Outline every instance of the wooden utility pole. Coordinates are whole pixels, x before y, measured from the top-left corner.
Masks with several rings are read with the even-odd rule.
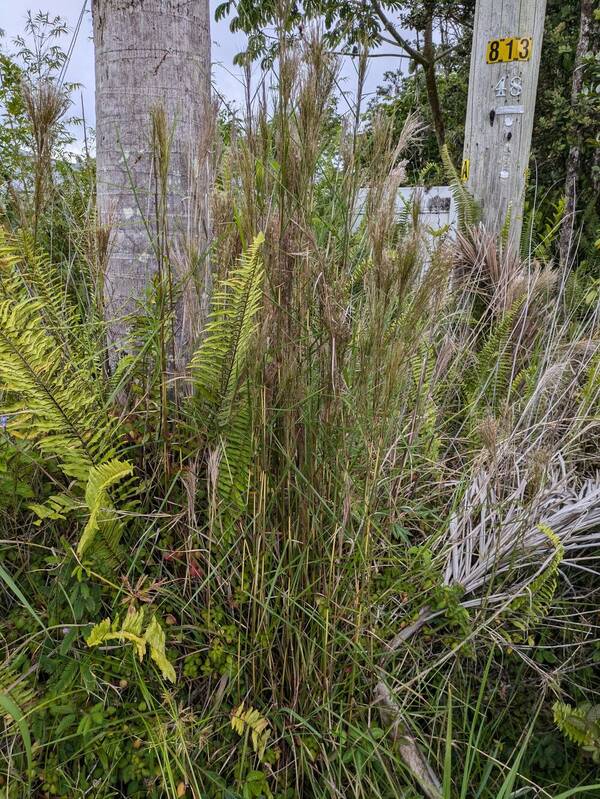
[[[488,230],[498,233],[508,224],[508,242],[511,247],[518,249],[521,235],[524,197],[530,151],[546,4],[546,0],[477,0],[474,23],[464,149],[461,177],[482,210],[482,221]]]

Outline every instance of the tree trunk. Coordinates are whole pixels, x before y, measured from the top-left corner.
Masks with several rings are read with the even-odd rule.
[[[423,54],[424,60],[423,65],[428,99],[432,116],[434,130],[438,146],[441,150],[445,142],[445,129],[442,111],[440,104],[435,67],[435,54],[433,44],[433,35],[432,31],[433,21],[430,17],[424,31],[424,39]]]
[[[424,44],[422,52],[418,48],[418,41],[416,48],[403,38],[395,27],[385,15],[378,0],[370,0],[385,29],[392,37],[395,42],[414,60],[416,65],[420,65],[424,71],[427,95],[432,117],[434,130],[440,151],[445,142],[445,128],[442,110],[440,104],[435,67],[435,52],[433,44],[433,6],[429,4],[427,21],[424,30]]]
[[[568,261],[572,243],[577,202],[577,175],[580,161],[581,137],[577,130],[577,120],[573,119],[573,139],[567,159],[565,185],[565,210],[561,228],[559,248],[559,257],[561,266],[566,266]],[[571,87],[571,110],[574,115],[583,83],[583,60],[589,48],[592,17],[592,0],[582,0],[581,4],[579,38],[576,50],[576,55]]]
[[[164,309],[170,320],[172,336],[164,336],[170,347],[166,359],[170,369],[182,369],[202,325],[210,288],[210,275],[207,253],[208,237],[209,154],[213,117],[210,93],[210,33],[208,0],[93,0],[93,17],[96,76],[96,127],[97,195],[100,222],[112,230],[104,284],[104,304],[111,364],[125,347],[130,324],[127,317],[141,307],[153,280],[158,276],[160,297],[166,298]]]

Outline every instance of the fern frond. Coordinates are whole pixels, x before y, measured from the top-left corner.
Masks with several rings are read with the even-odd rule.
[[[558,579],[558,571],[564,556],[564,544],[548,525],[540,523],[537,528],[547,537],[550,544],[554,547],[554,552],[549,562],[541,572],[526,586],[526,590],[512,601],[508,612],[513,620],[521,629],[525,630],[530,626],[536,624],[547,615],[556,591]]]
[[[70,481],[68,493],[51,496],[44,504],[34,503],[30,506],[40,520],[61,520],[70,511],[81,507],[81,496],[85,496],[90,515],[78,547],[80,556],[86,551],[98,532],[102,533],[97,544],[109,561],[114,559],[120,528],[110,503],[109,488],[133,472],[131,465],[114,459],[119,440],[118,422],[106,412],[101,370],[95,368],[94,359],[86,355],[87,349],[71,341],[81,323],[76,318],[76,311],[62,295],[59,282],[53,278],[47,259],[36,253],[27,238],[9,241],[0,234],[0,389],[4,407],[0,408],[9,437],[27,442],[41,454],[47,468],[57,466]],[[43,277],[39,272],[48,266],[48,285],[43,287]]]
[[[363,257],[353,266],[348,277],[348,299],[351,300],[360,295],[364,289],[365,281],[365,277],[372,268],[373,264],[372,258],[368,257]]]
[[[43,304],[37,300],[23,300],[17,303],[7,300],[0,303],[0,390],[17,397],[17,405],[9,408],[9,429],[28,438],[36,437],[39,448],[46,454],[59,456],[68,474],[81,478],[95,459],[90,440],[92,428],[82,422],[93,413],[96,399],[95,395],[74,364],[67,370],[53,340],[39,324]]]
[[[519,397],[521,401],[526,404],[532,396],[535,390],[539,376],[539,363],[537,358],[533,358],[531,363],[527,366],[519,371],[514,378],[511,383],[509,391],[509,397]]]
[[[36,699],[36,692],[31,686],[30,681],[23,675],[5,663],[0,666],[0,694],[5,694],[23,711],[27,709]],[[4,718],[9,725],[14,721],[11,716],[7,715]]]
[[[238,265],[214,293],[211,312],[202,343],[192,358],[191,365],[194,384],[199,397],[215,410],[221,423],[226,422],[240,375],[244,365],[262,296],[262,287],[264,272],[260,249],[264,241],[264,234],[258,233],[251,246],[242,254]]]
[[[79,363],[96,372],[101,368],[101,349],[98,345],[99,323],[90,325],[90,320],[83,321],[80,311],[60,267],[43,251],[37,247],[30,232],[22,231],[9,235],[0,227],[0,296],[14,300],[30,298],[40,300],[41,316],[44,326],[64,350],[73,354]]]
[[[508,245],[512,219],[512,206],[513,205],[509,204],[507,211],[500,233],[499,237],[501,252],[505,251]]]
[[[534,208],[527,212],[521,239],[521,257],[525,259],[532,255],[544,263],[552,258],[552,249],[562,224],[566,208],[566,198],[562,196],[554,206],[551,214],[545,212],[542,214]],[[538,226],[543,224],[543,229],[538,231]]]
[[[90,511],[90,516],[87,522],[77,548],[77,554],[81,557],[89,547],[102,524],[107,524],[114,530],[114,516],[109,494],[109,489],[125,478],[133,473],[133,466],[129,463],[113,459],[90,469],[85,495],[86,503]]]
[[[252,431],[250,405],[247,397],[241,399],[234,415],[232,415],[226,436],[224,435],[221,442],[221,454],[217,486],[218,495],[224,509],[241,510],[244,506],[244,499],[247,489],[248,475],[252,452]]]
[[[1,411],[8,416],[8,428],[13,435],[34,441],[37,448],[46,456],[58,460],[65,474],[85,484],[91,466],[111,456],[116,423],[108,418],[103,405],[103,389],[92,363],[72,341],[72,332],[78,328],[73,312],[63,300],[61,288],[49,277],[45,291],[33,291],[22,278],[24,257],[17,244],[0,233],[0,389],[11,403]],[[45,258],[26,251],[27,260],[35,262],[35,271],[42,271],[48,265]],[[40,275],[36,283],[37,290],[43,281]]]
[[[522,308],[526,298],[522,297],[515,301],[498,322],[493,325],[471,371],[471,375],[466,379],[467,397],[467,406],[476,413],[485,408],[485,404],[481,400],[487,396],[489,400],[488,409],[497,409],[501,400],[506,397],[510,387],[509,383],[513,358],[513,354],[509,345],[516,319]]]
[[[458,227],[459,231],[466,235],[471,227],[477,223],[479,216],[479,209],[475,201],[464,185],[450,157],[447,145],[444,145],[441,149],[441,156],[443,168],[452,193],[457,211]]]
[[[252,707],[246,709],[243,702],[231,712],[231,728],[241,736],[249,732],[251,738],[253,749],[261,761],[263,758],[271,731],[268,720],[261,715],[259,711]]]
[[[136,610],[131,607],[121,623],[117,615],[114,621],[108,618],[96,625],[85,640],[89,647],[99,646],[113,640],[132,643],[141,662],[144,657],[149,646],[150,655],[158,667],[164,678],[174,683],[176,679],[175,669],[166,656],[166,639],[165,634],[156,617],[152,616],[144,631],[145,614],[143,609]]]
[[[248,365],[247,361],[258,312],[261,304],[264,269],[260,251],[264,238],[262,233],[256,236],[252,244],[242,256],[238,265],[214,293],[211,313],[204,340],[192,358],[191,367],[195,387],[210,445],[220,448],[221,453],[217,492],[223,511],[230,516],[226,524],[242,510],[251,453],[251,413],[246,388],[242,384]]]
[[[587,703],[576,707],[557,701],[553,706],[554,721],[561,732],[570,740],[597,755],[600,751],[600,706]]]

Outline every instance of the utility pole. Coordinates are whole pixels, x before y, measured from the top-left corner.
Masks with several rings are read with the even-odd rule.
[[[545,0],[477,0],[474,23],[464,149],[461,178],[482,209],[482,221],[488,230],[497,234],[508,226],[508,242],[510,247],[518,251],[522,226],[524,196],[528,169],[546,5]]]

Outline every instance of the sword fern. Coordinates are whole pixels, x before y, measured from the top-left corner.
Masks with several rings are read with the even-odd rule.
[[[106,406],[101,372],[95,366],[93,359],[82,357],[82,347],[72,342],[76,321],[72,307],[67,303],[63,306],[57,295],[61,291],[50,276],[43,296],[35,290],[38,281],[23,280],[23,254],[17,241],[9,241],[0,230],[0,413],[4,417],[7,437],[21,440],[41,454],[46,468],[59,471],[65,479],[66,494],[64,503],[59,495],[53,497],[47,514],[43,506],[34,504],[32,508],[40,518],[64,518],[62,514],[77,507],[83,498],[91,513],[78,548],[80,556],[87,549],[98,532],[107,531],[107,547],[113,553],[120,528],[115,522],[107,489],[133,471],[131,465],[115,459],[120,437],[117,420],[109,414]],[[37,256],[25,247],[25,256],[39,265],[45,263],[44,256]]]
[[[204,338],[191,361],[192,376],[200,415],[206,430],[209,446],[220,451],[220,464],[216,486],[219,503],[227,518],[228,525],[243,509],[251,451],[251,411],[246,382],[249,352],[256,327],[256,319],[262,300],[264,269],[260,252],[265,236],[260,232],[241,257],[236,267],[214,292],[211,311]]]

